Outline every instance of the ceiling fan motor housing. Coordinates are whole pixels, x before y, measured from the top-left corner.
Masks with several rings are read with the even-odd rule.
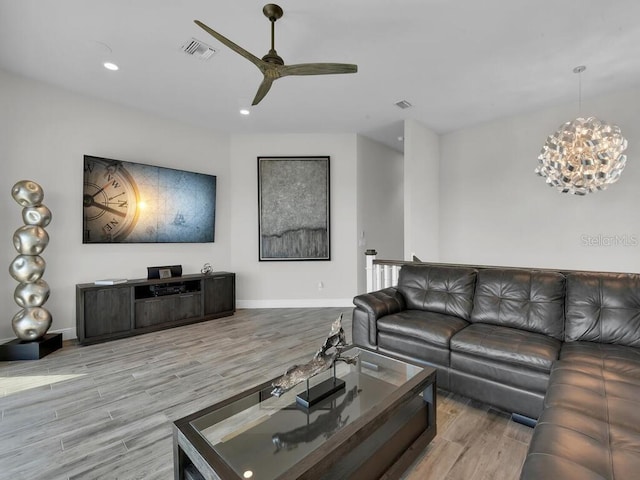
[[[263,61],[273,64],[284,65],[284,61],[277,53],[274,49],[270,49],[268,53],[264,56],[262,58]]]

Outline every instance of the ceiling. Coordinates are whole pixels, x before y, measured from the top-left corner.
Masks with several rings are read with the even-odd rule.
[[[246,116],[239,115],[240,107],[250,104],[263,77],[255,66],[216,41],[193,23],[196,18],[261,58],[269,49],[270,27],[261,10],[266,0],[55,0],[0,0],[0,68],[85,94],[219,131],[234,133],[360,133],[401,151],[402,121],[414,118],[440,134],[490,120],[577,100],[578,78],[571,72],[576,65],[588,65],[582,76],[583,98],[640,85],[640,2],[634,0],[400,0],[394,2],[375,0],[280,0],[285,15],[276,23],[276,49],[287,63],[328,62],[357,63],[358,74],[283,78],[277,81],[265,99]],[[185,54],[180,47],[192,37],[211,45],[218,52],[206,62]],[[101,66],[107,59],[121,66],[118,72],[108,71]],[[393,104],[403,99],[414,106],[403,111]]]

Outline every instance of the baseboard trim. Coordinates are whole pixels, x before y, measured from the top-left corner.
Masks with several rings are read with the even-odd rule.
[[[288,299],[266,300],[237,300],[236,303],[237,308],[251,309],[266,308],[311,308],[338,307],[353,308],[353,301],[352,297],[347,299]]]

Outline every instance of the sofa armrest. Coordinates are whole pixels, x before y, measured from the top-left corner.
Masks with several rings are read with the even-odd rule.
[[[377,320],[386,315],[397,313],[405,309],[405,302],[403,297],[394,286],[385,289],[356,296],[353,300],[355,306],[352,325],[353,343],[363,346],[374,347],[377,345]]]

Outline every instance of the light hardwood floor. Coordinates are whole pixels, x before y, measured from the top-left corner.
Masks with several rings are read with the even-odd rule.
[[[0,479],[14,480],[101,479],[136,480],[168,480],[173,478],[172,422],[250,386],[281,374],[285,368],[297,362],[307,361],[327,336],[331,323],[340,312],[344,312],[343,325],[350,339],[351,309],[269,309],[239,310],[234,316],[97,345],[82,347],[66,341],[64,348],[38,361],[0,362]],[[510,420],[507,414],[459,396],[440,391],[438,399],[438,435],[405,476],[405,480],[446,479],[517,479],[531,436],[531,430]]]

